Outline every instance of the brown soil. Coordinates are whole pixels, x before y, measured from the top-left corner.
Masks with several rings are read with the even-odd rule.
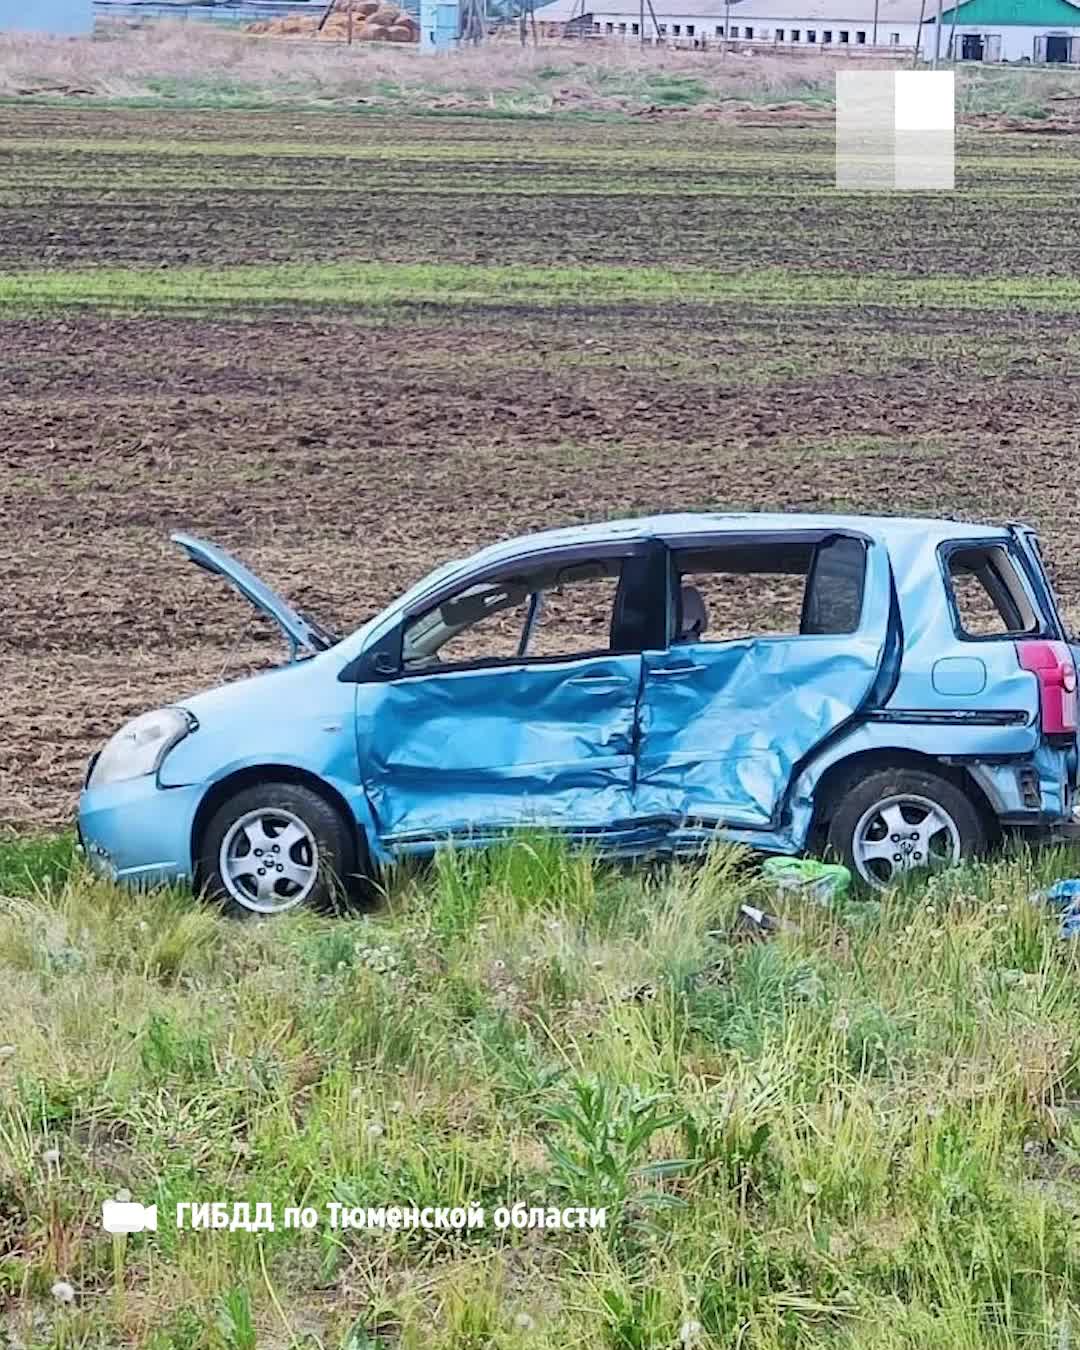
[[[232,549],[297,603],[332,626],[349,630],[435,563],[516,532],[621,513],[700,507],[855,510],[1025,519],[1038,526],[1075,618],[1080,618],[1080,558],[1075,487],[1080,388],[1074,376],[1080,329],[1077,317],[846,309],[638,306],[531,311],[526,307],[425,306],[373,315],[330,307],[315,313],[113,317],[79,312],[0,320],[0,584],[4,597],[0,647],[0,822],[28,828],[68,820],[86,756],[124,717],[270,659],[280,649],[243,600],[188,564],[166,540],[170,529],[187,528]],[[55,242],[57,258],[116,259],[94,209],[70,193]],[[609,197],[592,233],[612,253],[651,220],[652,201]],[[853,261],[879,248],[870,225],[860,236],[843,210],[814,206],[824,249],[832,232],[851,236]],[[960,245],[923,238],[884,241],[878,250],[925,267],[925,250]],[[1056,211],[1049,206],[1012,237],[1019,252],[1054,233]],[[236,220],[220,219],[221,253],[234,254],[250,222],[241,202]],[[193,247],[208,257],[212,210],[193,203]],[[759,236],[752,244],[759,260],[788,261],[787,239]],[[9,227],[0,246],[18,265],[41,265],[29,238],[21,251]],[[716,257],[731,265],[747,241],[715,234]],[[472,230],[480,203],[467,196],[458,204],[461,233]],[[423,220],[397,246],[421,248]],[[264,257],[265,239],[250,231],[250,258]],[[341,228],[329,200],[317,219]],[[730,210],[759,208],[751,197],[731,199]],[[286,193],[266,215],[298,207]],[[134,240],[129,260],[149,261],[142,242]],[[201,122],[176,122],[194,135]]]

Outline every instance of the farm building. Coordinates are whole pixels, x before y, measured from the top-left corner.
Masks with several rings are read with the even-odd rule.
[[[563,28],[567,26],[580,33],[599,37],[641,39],[641,7],[644,2],[645,37],[656,37],[647,0],[578,0],[553,0],[535,11],[536,21],[543,26]],[[652,9],[655,14],[661,37],[677,40],[685,39],[688,46],[712,33],[716,22],[723,22],[724,0],[653,0]]]
[[[943,13],[939,53],[948,59],[982,61],[1023,61],[1080,64],[1080,6],[1068,0],[964,0],[959,5],[946,7]],[[924,37],[924,45],[933,37]]]
[[[74,35],[89,34],[93,28],[93,11],[92,0],[0,0],[0,32],[33,32],[60,35]]]
[[[917,42],[922,0],[729,0],[652,0],[656,29],[646,0],[644,37],[648,40],[662,39],[680,46],[707,46],[718,41],[803,47],[851,47],[891,46],[912,49]],[[556,0],[536,10],[537,22],[549,25],[561,24],[593,37],[633,39],[641,36],[641,0]],[[926,10],[930,10],[934,0],[926,0]]]
[[[707,30],[710,37],[783,46],[806,46],[839,49],[878,46],[912,48],[916,46],[923,12],[922,0],[734,0],[729,9],[726,34],[724,28],[724,11],[708,22]],[[930,10],[932,0],[926,0],[926,9]]]
[[[944,60],[1080,62],[1080,0],[963,0],[956,6],[944,0],[940,36],[936,33],[937,0],[775,0],[651,0],[644,0],[644,39],[680,46],[706,47],[723,41],[753,48],[759,46],[856,52],[880,47],[911,52],[918,46],[925,58],[939,54]],[[596,38],[640,40],[642,35],[642,0],[556,0],[536,10],[536,20],[550,32],[568,30]]]

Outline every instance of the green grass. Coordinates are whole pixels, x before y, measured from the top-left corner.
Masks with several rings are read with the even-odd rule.
[[[400,303],[519,303],[536,306],[643,303],[734,303],[773,306],[869,306],[931,310],[1076,312],[1080,307],[1080,279],[1049,276],[912,277],[867,273],[841,275],[772,268],[720,272],[697,268],[597,266],[555,267],[340,262],[150,270],[129,268],[57,269],[0,275],[0,312],[73,306],[157,310],[192,307],[342,304],[381,306]]]
[[[721,850],[699,868],[611,870],[540,837],[482,855],[441,857],[430,873],[397,879],[380,911],[339,921],[301,915],[263,924],[232,924],[182,894],[128,895],[73,869],[70,840],[0,844],[0,1301],[1,1337],[47,1347],[382,1347],[642,1350],[686,1344],[753,1349],[1067,1346],[1080,1330],[1076,1215],[1080,1201],[1080,952],[1026,896],[1041,882],[1076,868],[1068,855],[1018,856],[966,868],[883,900],[784,910],[799,928],[764,945],[739,941],[732,926],[739,901],[763,895],[741,855]],[[467,1231],[335,1230],[324,1219],[329,1205],[484,1206],[489,1224]],[[175,1205],[189,1201],[271,1202],[278,1219],[274,1232],[176,1231]],[[607,1206],[608,1226],[592,1232],[495,1230],[490,1215],[503,1201],[538,1206]],[[112,1241],[97,1226],[101,1201],[122,1189],[160,1209],[160,1231]],[[291,1204],[320,1212],[314,1228],[285,1229],[280,1218]],[[71,1304],[49,1293],[57,1279],[73,1286]]]
[[[74,837],[70,836],[46,836],[14,839],[6,841],[0,835],[0,896],[32,895],[52,887],[63,887],[77,863]]]

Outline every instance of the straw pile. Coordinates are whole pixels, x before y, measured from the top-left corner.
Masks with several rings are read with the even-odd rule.
[[[375,0],[352,0],[352,35],[354,41],[383,41],[400,43],[417,42],[419,38],[419,27],[409,14],[394,4]],[[246,32],[278,37],[317,38],[341,42],[348,37],[350,0],[335,0],[335,6],[322,29],[318,31],[318,17],[301,15],[291,15],[276,19],[256,22],[247,27]]]

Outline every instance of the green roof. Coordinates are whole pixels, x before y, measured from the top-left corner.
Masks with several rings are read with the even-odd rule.
[[[964,0],[960,4],[943,10],[943,21],[953,22],[954,10],[956,24],[963,26],[973,25],[1002,26],[1014,25],[1080,28],[1080,5],[1067,0]]]

